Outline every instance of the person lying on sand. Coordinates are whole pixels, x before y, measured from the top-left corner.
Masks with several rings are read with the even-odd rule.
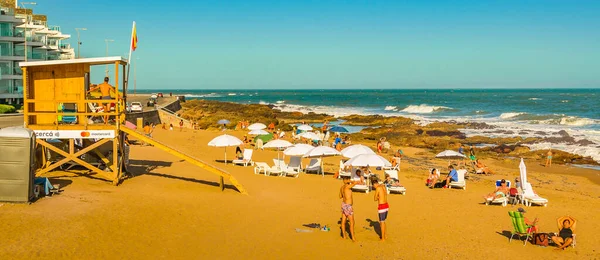
[[[489,194],[483,197],[487,200],[485,201],[493,200],[497,198],[507,197],[509,193],[509,189],[506,184],[506,180],[502,178],[500,186],[496,188],[494,192]]]
[[[437,182],[440,176],[439,172],[437,169],[433,168],[429,174],[428,178],[426,181],[426,185],[431,188],[434,188],[434,186]]]
[[[493,172],[484,164],[478,159],[476,159],[475,164],[477,170],[475,171],[478,173],[489,174],[493,174]]]
[[[342,236],[345,240],[347,238],[346,229],[346,223],[349,222],[350,228],[350,234],[352,241],[356,242],[356,238],[354,232],[354,214],[352,204],[353,206],[353,201],[352,192],[351,188],[359,183],[356,182],[352,182],[349,177],[345,176],[341,179],[343,180],[343,184],[340,189],[339,194],[339,198],[342,199],[341,205],[342,215],[341,227],[342,231]]]
[[[559,232],[558,236],[555,236],[551,238],[558,247],[557,250],[563,250],[567,247],[572,244],[573,240],[573,232],[572,228],[576,221],[575,219],[569,216],[565,216],[567,217],[562,217],[558,219],[557,220],[559,228]]]

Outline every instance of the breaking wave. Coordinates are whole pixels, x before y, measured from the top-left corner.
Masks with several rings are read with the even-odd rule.
[[[417,114],[425,114],[437,112],[444,110],[450,109],[449,107],[439,106],[431,106],[424,104],[420,104],[422,105],[410,105],[405,108],[401,110],[403,112]]]

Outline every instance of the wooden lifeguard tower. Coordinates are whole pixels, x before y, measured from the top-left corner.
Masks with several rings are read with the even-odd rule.
[[[121,57],[103,57],[66,60],[23,62],[19,64],[23,72],[24,126],[35,131],[38,148],[38,175],[51,171],[59,167],[63,168],[78,165],[82,166],[99,177],[118,185],[124,171],[128,150],[124,143],[125,136],[129,135],[183,159],[212,173],[220,176],[220,188],[224,189],[224,179],[229,180],[241,194],[248,194],[231,174],[158,142],[125,126],[127,91],[126,77],[127,73],[127,61]],[[91,66],[98,65],[114,65],[114,77],[109,82],[117,89],[118,95],[111,94],[111,100],[95,99],[89,92],[91,84],[90,80]],[[114,104],[114,110],[103,111],[102,104]],[[110,116],[107,122],[103,121],[103,116]]]
[[[120,129],[125,120],[124,106],[126,99],[125,81],[122,75],[126,74],[127,61],[120,57],[105,57],[80,59],[30,62],[20,62],[23,72],[24,120],[24,126],[33,130],[36,134],[38,144],[45,150],[42,154],[38,175],[70,163],[76,163],[112,182],[117,185],[123,171],[124,155],[123,144]],[[112,95],[113,100],[103,100],[93,99],[89,93],[91,65],[114,65],[114,78],[110,81],[123,97]],[[114,111],[105,111],[100,107],[107,103],[116,104]],[[109,122],[94,120],[106,116],[110,117]],[[64,158],[57,160],[50,155],[54,153]],[[96,158],[100,160],[86,160],[86,158]]]

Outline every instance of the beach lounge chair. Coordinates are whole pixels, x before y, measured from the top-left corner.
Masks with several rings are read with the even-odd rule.
[[[259,150],[258,149],[264,150],[263,146],[263,142],[262,139],[258,138],[256,141],[255,145],[255,149]]]
[[[235,164],[243,165],[245,166],[252,165],[255,163],[251,160],[252,158],[253,150],[251,149],[244,149],[243,155],[243,159],[236,159],[232,161],[234,165]]]
[[[523,199],[524,203],[526,206],[530,206],[533,204],[542,205],[546,207],[548,203],[548,200],[537,195],[533,190],[531,184],[527,182],[528,183],[523,183]]]
[[[274,168],[276,168],[280,171],[280,175],[278,176],[291,176],[298,177],[300,172],[299,169],[295,168],[291,168],[285,163],[283,159],[273,159],[274,165],[273,169]]]
[[[572,217],[568,216],[565,216],[558,218],[557,221],[559,232],[562,228],[562,224],[565,220],[569,220],[572,224],[571,223],[572,236],[573,242],[572,240],[571,246],[574,248],[576,245],[576,228],[577,220]],[[557,236],[560,234],[557,232],[554,232],[554,235]]]
[[[358,184],[353,186],[352,189],[352,190],[359,191],[364,191],[365,193],[369,193],[370,191],[370,186],[368,182],[369,180],[370,179],[366,178],[365,179],[366,184]],[[356,171],[360,169],[358,168],[352,168],[351,173],[352,173],[351,178],[352,181],[360,181],[360,177],[356,174]]]
[[[301,172],[302,168],[302,162],[301,164],[302,158],[298,156],[291,156],[290,159],[290,161],[288,165],[288,168],[290,168],[296,171],[297,172]]]
[[[62,112],[67,113],[75,113],[77,112],[77,108],[76,104],[72,103],[65,103],[63,104],[62,105]],[[73,115],[63,115],[59,118],[61,119],[60,122],[62,123],[69,124],[73,124],[77,123],[77,117]]]
[[[461,169],[459,170],[457,170],[458,180],[459,181],[453,182],[455,181],[450,182],[449,185],[451,188],[454,187],[463,188],[461,189],[466,190],[465,173],[466,175],[467,170]]]
[[[501,204],[503,207],[507,205],[509,201],[509,197],[500,197],[502,198],[498,198],[490,199],[486,200],[485,204],[487,205],[496,204]],[[501,180],[497,180],[495,184],[496,189],[497,188],[500,187],[501,183]],[[511,185],[511,182],[510,181],[506,181],[506,184],[509,189],[510,189]]]
[[[254,170],[255,174],[260,174],[262,171],[266,177],[272,174],[280,175],[282,173],[281,172],[278,168],[274,167],[270,167],[267,163],[261,162],[255,162],[255,166]]]
[[[345,167],[344,162],[343,160],[340,160],[340,164],[339,168],[340,167],[339,171],[338,178],[345,177],[351,177],[351,172],[348,171],[344,171]]]
[[[315,158],[311,159],[308,166],[306,167],[305,172],[314,172],[318,173],[321,172],[321,159],[319,158]]]
[[[406,188],[402,186],[398,187],[399,186],[387,186],[386,184],[387,193],[389,194],[393,192],[394,193],[399,193],[403,195],[405,195],[406,192]],[[387,174],[393,179],[394,179],[399,182],[398,171],[396,170],[384,170],[385,174]]]
[[[531,226],[526,225],[524,219],[523,215],[521,212],[517,211],[509,211],[508,213],[511,218],[511,221],[513,225],[513,231],[511,232],[511,236],[509,240],[509,244],[511,242],[513,237],[516,235],[520,236],[518,237],[520,241],[521,237],[526,236],[526,238],[523,245],[525,246],[529,238],[533,229],[529,229]]]
[[[91,113],[103,113],[104,111],[104,107],[100,106],[96,106],[92,103],[87,103]],[[90,120],[94,123],[103,123],[104,121],[104,120],[103,116],[90,116],[89,119]]]

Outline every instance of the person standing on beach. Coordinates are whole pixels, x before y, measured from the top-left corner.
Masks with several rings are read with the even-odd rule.
[[[105,77],[104,82],[98,85],[92,85],[90,89],[86,93],[92,92],[99,89],[101,93],[101,99],[104,100],[111,100],[112,98],[110,95],[111,92],[115,93],[116,97],[118,94],[116,90],[112,85],[108,84],[109,80],[109,77]],[[102,103],[102,105],[104,109],[104,113],[110,113],[110,111],[111,103]],[[109,116],[105,114],[104,119],[104,123],[107,124],[108,122]]]
[[[546,159],[545,167],[550,167],[552,163],[552,154],[553,156],[551,149],[550,149],[547,154],[547,161]]]
[[[179,124],[180,128],[180,132],[182,132],[184,123],[183,120],[180,120]]]
[[[379,221],[381,233],[381,237],[380,238],[382,242],[386,240],[386,226],[385,221],[386,221],[389,209],[389,205],[387,201],[387,192],[383,184],[380,183],[377,177],[373,177],[371,180],[375,189],[374,201],[378,202],[378,211]]]
[[[356,182],[352,182],[349,177],[345,176],[342,180],[343,180],[343,184],[340,189],[339,196],[342,200],[341,204],[342,216],[341,226],[342,232],[342,236],[345,240],[347,238],[346,229],[346,223],[349,222],[350,228],[350,235],[353,242],[356,242],[356,238],[354,232],[354,214],[352,204],[353,206],[353,201],[352,192],[351,188],[357,184]]]

